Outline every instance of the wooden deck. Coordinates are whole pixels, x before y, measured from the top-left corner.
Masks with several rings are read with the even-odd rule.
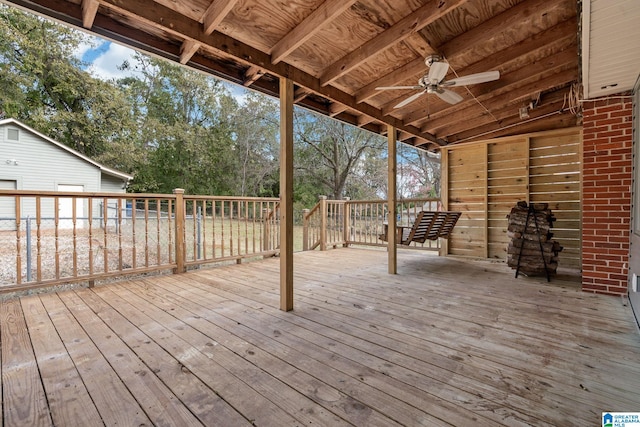
[[[640,411],[640,337],[624,299],[581,293],[575,280],[518,278],[503,264],[443,258],[415,251],[400,251],[397,277],[386,274],[386,251],[341,249],[325,252],[302,252],[295,255],[295,312],[278,311],[278,259],[274,259],[84,289],[4,301],[0,306],[2,377],[2,420],[5,426],[47,425],[70,426],[118,425],[298,426],[371,426],[600,425],[601,411]]]

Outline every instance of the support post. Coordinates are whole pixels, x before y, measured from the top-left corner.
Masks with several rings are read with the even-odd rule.
[[[185,189],[174,189],[172,194],[175,194],[175,247],[176,267],[173,272],[177,274],[186,272],[185,259],[185,247],[184,243],[185,221],[185,205],[183,196]]]
[[[327,224],[328,220],[327,201],[327,196],[321,194],[319,197],[320,227],[320,251],[327,251]]]
[[[388,245],[388,270],[389,274],[397,274],[397,248],[396,244],[397,237],[396,216],[397,194],[397,185],[396,178],[397,174],[396,151],[396,128],[388,124],[387,132],[388,146],[388,215],[387,219],[388,225],[387,233]]]
[[[280,83],[280,213],[280,309],[284,311],[293,310],[293,230],[293,107],[294,86],[292,80],[281,77]]]
[[[349,245],[351,235],[350,228],[351,227],[350,222],[350,211],[351,205],[349,202],[351,197],[344,197],[345,202],[343,205],[343,241],[344,239],[343,247],[348,247]]]

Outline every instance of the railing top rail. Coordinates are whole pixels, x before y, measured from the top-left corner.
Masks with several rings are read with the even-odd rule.
[[[252,201],[275,202],[279,202],[280,200],[279,198],[271,197],[254,197],[232,196],[217,196],[195,195],[184,195],[184,200],[204,200],[227,201]]]
[[[305,218],[307,218],[311,217],[314,213],[320,209],[320,203],[317,203],[314,207],[304,214]]]
[[[74,197],[87,198],[91,197],[100,198],[113,198],[136,199],[174,199],[177,197],[173,194],[136,193],[119,193],[97,192],[70,192],[48,191],[22,190],[0,190],[0,196],[18,196],[35,197],[39,196],[52,197]]]
[[[427,197],[423,198],[398,199],[396,203],[409,203],[430,202],[440,202],[441,198],[430,198]],[[348,204],[359,204],[372,203],[370,204],[377,203],[387,203],[387,199],[373,199],[369,200],[354,200],[344,201]]]

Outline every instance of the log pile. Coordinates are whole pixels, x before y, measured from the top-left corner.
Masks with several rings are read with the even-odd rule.
[[[530,276],[555,274],[558,266],[558,254],[563,248],[558,242],[552,240],[553,233],[550,232],[555,218],[546,203],[535,203],[528,207],[526,202],[520,201],[507,216],[508,220],[508,235],[510,239],[507,250],[507,264],[514,269],[518,269],[518,259],[520,259],[518,272]],[[524,227],[529,213],[528,226]],[[530,207],[532,212],[529,214]]]

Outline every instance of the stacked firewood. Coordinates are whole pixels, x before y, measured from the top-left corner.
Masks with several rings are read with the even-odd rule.
[[[555,274],[558,266],[558,253],[563,249],[557,241],[551,240],[553,235],[550,231],[553,225],[555,218],[546,203],[535,203],[531,205],[531,212],[529,213],[530,208],[525,201],[519,201],[507,216],[508,220],[508,236],[510,240],[507,251],[507,264],[514,269],[519,268],[518,272],[529,276]],[[525,224],[529,214],[529,219],[525,229]]]

